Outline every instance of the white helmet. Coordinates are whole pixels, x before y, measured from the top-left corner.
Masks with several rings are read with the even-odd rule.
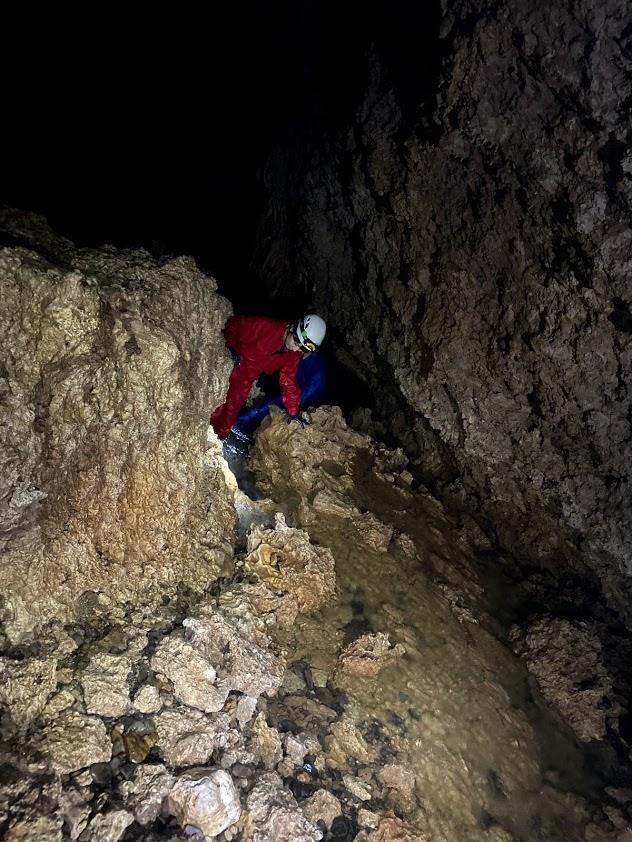
[[[301,347],[305,351],[315,351],[318,346],[323,342],[326,332],[326,323],[321,317],[315,314],[308,314],[301,319],[293,328],[292,332]]]

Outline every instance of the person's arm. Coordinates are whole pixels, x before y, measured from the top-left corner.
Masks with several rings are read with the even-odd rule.
[[[297,371],[301,358],[299,353],[288,353],[288,362],[279,370],[279,379],[283,403],[284,406],[290,416],[296,416],[299,412],[301,400],[301,390],[297,381]]]

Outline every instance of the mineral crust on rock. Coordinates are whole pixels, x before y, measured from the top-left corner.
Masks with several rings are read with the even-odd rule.
[[[96,763],[109,761],[112,753],[112,744],[102,720],[96,717],[88,716],[75,712],[63,713],[39,738],[38,747],[47,758],[52,769],[61,774],[65,774],[82,769]]]
[[[0,526],[2,530],[0,582],[5,628],[15,640],[50,618],[64,623],[90,612],[92,596],[102,593],[119,602],[157,602],[181,583],[199,592],[233,555],[225,536],[235,523],[232,498],[223,474],[217,444],[206,441],[209,409],[223,397],[230,364],[220,331],[230,311],[227,302],[216,294],[216,284],[185,257],[158,261],[142,251],[80,250],[51,232],[41,219],[23,213],[1,210],[0,229],[22,244],[0,249],[0,327],[5,351],[0,379],[0,419],[3,429]]]
[[[129,692],[128,677],[131,666],[130,659],[123,655],[112,655],[105,653],[99,653],[91,658],[90,662],[82,676],[81,680],[87,712],[106,717],[121,717],[127,712],[129,705]]]
[[[4,708],[10,717],[13,726],[20,730],[26,730],[34,719],[44,710],[49,699],[57,687],[56,669],[57,659],[32,659],[25,661],[13,661],[7,658],[0,658],[0,709]]]
[[[315,610],[335,596],[335,569],[333,556],[326,547],[317,547],[310,543],[307,532],[286,526],[283,515],[277,513],[275,528],[253,527],[248,536],[248,553],[243,562],[244,573],[254,575],[271,591],[284,594],[288,602],[295,604],[295,613],[306,613]]]
[[[546,700],[556,708],[582,741],[602,740],[606,732],[606,718],[617,715],[618,711],[613,695],[612,677],[604,667],[600,641],[594,631],[586,624],[578,624],[564,619],[544,617],[530,624],[526,630],[515,629],[513,635],[516,649],[521,653]]]
[[[160,764],[140,764],[137,769],[132,781],[122,785],[126,795],[126,806],[131,809],[137,822],[142,825],[146,825],[156,820],[161,811],[163,800],[172,788],[174,779],[164,766]]]
[[[201,830],[207,839],[213,839],[237,821],[241,814],[241,806],[238,793],[229,774],[222,770],[209,771],[201,770],[194,772],[186,773],[177,779],[166,800],[166,808],[183,827],[190,825]]]
[[[314,842],[323,838],[323,833],[303,815],[291,793],[283,787],[281,778],[273,771],[261,776],[249,794],[247,800],[243,820],[244,825],[243,834],[244,842]]]
[[[215,749],[226,745],[229,738],[229,717],[221,713],[211,717],[197,710],[182,707],[164,711],[154,718],[157,735],[157,745],[166,764],[172,768],[205,764]]]

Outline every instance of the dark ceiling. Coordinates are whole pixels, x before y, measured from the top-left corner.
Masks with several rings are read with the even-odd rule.
[[[51,16],[16,22],[10,47],[3,56],[5,79],[11,80],[7,99],[0,202],[42,212],[55,229],[81,244],[143,245],[156,253],[193,253],[203,268],[217,276],[226,294],[239,282],[255,283],[247,264],[263,197],[257,174],[273,144],[283,139],[293,121],[320,131],[331,129],[352,113],[365,81],[367,50],[375,45],[396,80],[409,90],[424,86],[423,69],[438,26],[438,11],[405,2],[348,0],[344,3],[308,0],[213,5],[197,18],[167,11],[146,17],[103,10],[93,18]]]

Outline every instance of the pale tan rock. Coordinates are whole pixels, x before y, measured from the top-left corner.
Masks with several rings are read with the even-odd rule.
[[[221,710],[228,695],[228,689],[221,689],[216,686],[216,671],[210,660],[201,653],[195,646],[179,637],[171,636],[160,643],[151,661],[151,666],[159,677],[164,677],[172,683],[175,697],[185,704],[207,712],[216,712]]]
[[[379,822],[377,829],[369,832],[363,831],[355,837],[355,842],[433,842],[430,837],[412,825],[396,817],[382,817]]]
[[[252,727],[249,743],[249,748],[266,769],[273,769],[281,760],[283,756],[281,741],[278,731],[267,724],[264,713],[260,713],[255,720]]]
[[[216,292],[216,284],[187,258],[156,261],[145,252],[75,250],[68,241],[55,237],[39,218],[3,211],[0,226],[45,249],[47,259],[22,246],[0,251],[0,329],[5,347],[2,387],[9,397],[0,406],[0,423],[5,430],[0,487],[3,566],[0,571],[0,592],[6,596],[6,628],[14,641],[50,619],[66,622],[91,611],[89,595],[100,592],[121,603],[159,603],[164,593],[175,593],[180,582],[200,592],[233,556],[225,537],[235,523],[232,497],[222,473],[220,447],[211,439],[205,452],[209,410],[223,399],[231,364],[220,332],[231,308]]]
[[[38,742],[38,746],[56,772],[64,775],[99,762],[107,762],[111,759],[112,745],[104,724],[100,719],[74,712],[62,714],[44,733]]]
[[[329,829],[334,819],[342,813],[341,803],[334,795],[325,789],[320,789],[302,803],[301,806],[303,813],[309,820],[315,824],[321,819]]]
[[[174,778],[162,764],[140,764],[137,769],[133,780],[125,782],[120,786],[125,797],[125,805],[134,815],[135,820],[142,826],[154,822],[160,813],[163,801],[173,785]]]
[[[307,749],[305,743],[301,738],[297,737],[290,733],[284,735],[282,742],[284,751],[284,752],[288,759],[296,766],[302,765],[304,757],[307,752]]]
[[[355,776],[348,774],[343,774],[343,781],[345,786],[349,792],[361,801],[369,801],[372,797],[372,787],[366,782]]]
[[[322,832],[303,815],[291,793],[283,787],[281,779],[275,772],[262,774],[248,796],[243,816],[243,842],[316,842],[324,837]]]
[[[369,763],[375,760],[376,754],[375,750],[369,746],[352,720],[348,717],[344,717],[332,724],[330,732],[324,739],[326,762],[329,767],[339,769],[349,769],[349,758],[354,759],[362,763]]]
[[[85,832],[88,842],[118,842],[124,834],[127,827],[133,822],[134,818],[132,814],[124,810],[116,810],[105,813],[99,813],[91,820]]]
[[[361,828],[371,830],[377,828],[380,818],[379,814],[363,809],[359,809],[357,815],[358,826]]]
[[[154,718],[157,735],[157,745],[167,765],[172,768],[186,766],[201,765],[207,762],[214,749],[226,747],[230,740],[229,718],[225,713],[210,717],[199,711],[180,707],[172,710],[165,710]]]
[[[375,677],[391,662],[405,653],[405,649],[401,644],[391,645],[388,634],[381,633],[366,634],[352,642],[340,655],[338,663],[338,671],[343,674],[367,677]]]
[[[137,692],[133,700],[133,705],[136,710],[142,713],[156,713],[161,709],[162,705],[159,689],[153,685],[143,685]]]
[[[241,814],[241,807],[239,795],[229,774],[223,770],[205,771],[194,773],[185,773],[176,780],[166,800],[165,805],[168,812],[176,817],[181,826],[191,825],[202,831],[208,839],[212,839],[237,822]]]
[[[388,764],[379,771],[377,778],[384,787],[391,791],[391,801],[404,812],[407,813],[414,809],[416,805],[415,790],[415,776],[413,771],[408,767],[398,764]]]
[[[257,706],[257,699],[251,696],[243,695],[239,700],[236,711],[236,717],[241,728],[251,721]]]
[[[243,562],[244,572],[255,576],[272,591],[283,593],[289,602],[294,602],[298,613],[312,612],[334,598],[335,592],[335,567],[333,557],[329,549],[311,544],[307,533],[287,526],[282,514],[277,514],[275,528],[254,527],[248,535],[248,553]]]
[[[304,692],[307,688],[306,684],[303,678],[290,669],[288,669],[285,674],[282,685],[283,690],[287,693],[291,693],[291,694]]]
[[[68,690],[64,689],[51,696],[42,712],[42,717],[47,720],[54,720],[59,714],[75,705],[77,700],[75,694]]]
[[[13,661],[7,658],[0,658],[0,705],[8,710],[13,724],[20,731],[26,731],[32,722],[44,709],[48,700],[57,688],[56,668],[57,662],[56,658],[40,659],[33,658],[22,661]]]
[[[113,655],[105,653],[100,653],[93,656],[81,677],[86,709],[89,713],[93,713],[107,717],[121,717],[127,712],[129,705],[129,692],[128,677],[132,664],[126,655]]]
[[[378,553],[383,553],[387,552],[393,536],[393,527],[389,524],[383,523],[374,513],[370,512],[363,513],[357,512],[352,519],[358,531],[362,543],[370,549]]]
[[[210,610],[199,617],[186,619],[183,624],[190,635],[191,645],[208,663],[213,665],[217,673],[216,686],[225,699],[230,692],[235,690],[255,698],[261,695],[273,695],[281,684],[286,667],[285,660],[271,651],[269,637],[260,629],[254,617],[249,618],[242,613],[233,618],[227,608],[223,606],[222,613]]]

